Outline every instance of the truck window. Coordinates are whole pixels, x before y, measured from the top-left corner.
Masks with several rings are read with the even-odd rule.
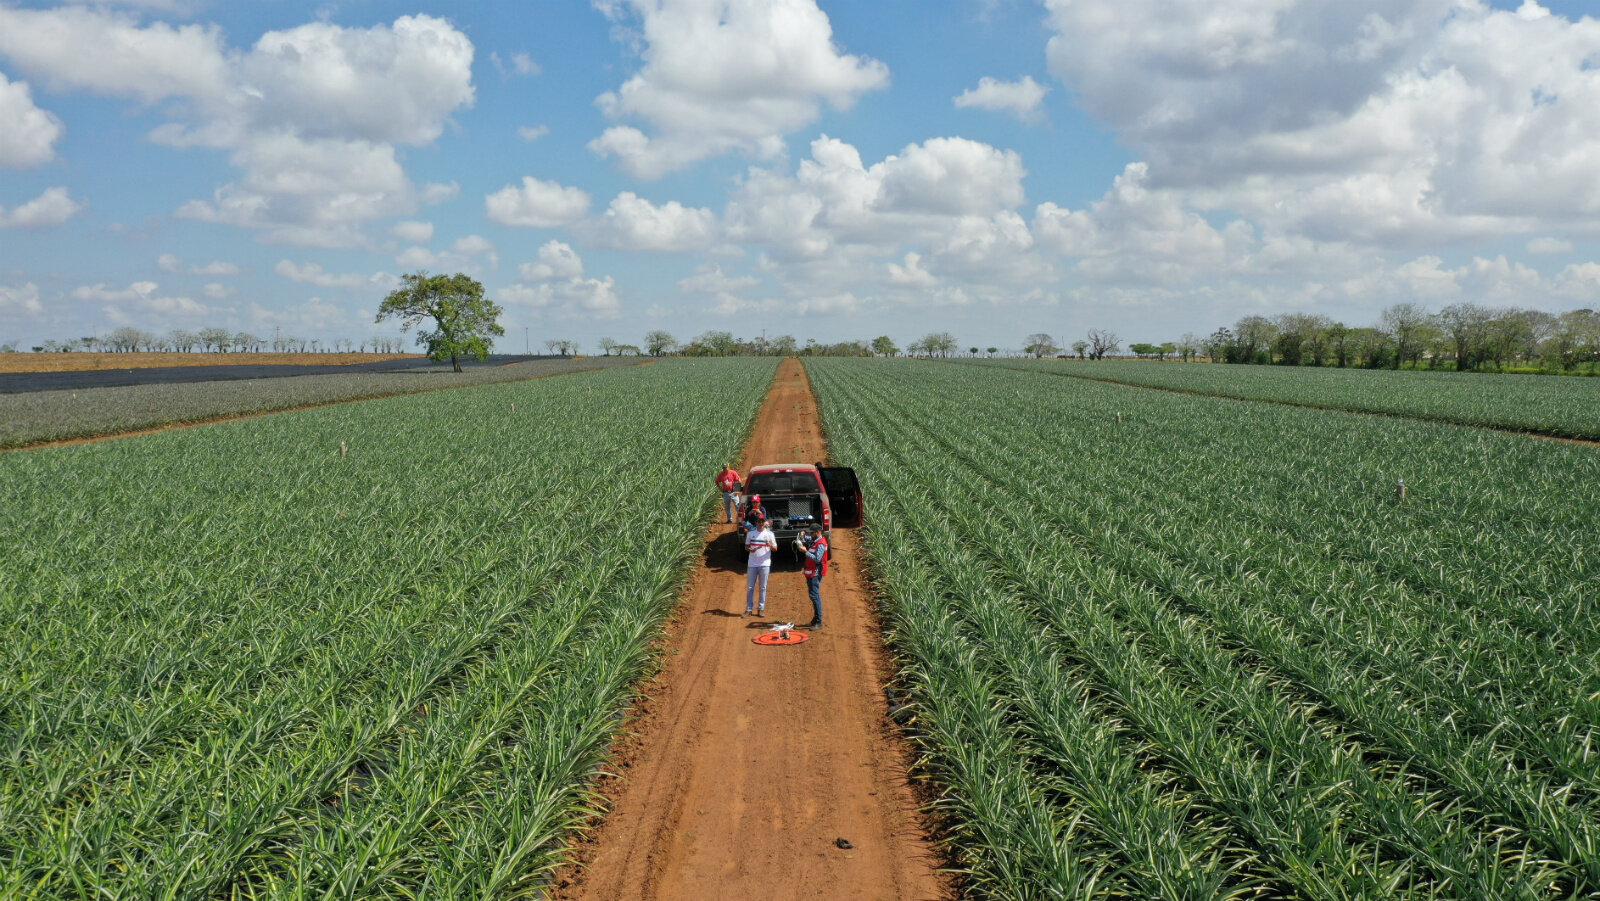
[[[817,493],[819,489],[816,476],[810,472],[772,472],[754,474],[746,481],[745,492],[749,494],[762,495],[792,493]]]

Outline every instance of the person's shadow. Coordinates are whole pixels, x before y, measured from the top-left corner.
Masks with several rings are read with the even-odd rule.
[[[720,533],[707,542],[702,551],[702,565],[711,571],[745,573],[748,556],[743,546],[744,533],[741,529]],[[788,542],[780,541],[780,545],[772,554],[772,573],[801,571],[803,567],[803,555],[792,547],[792,540]]]
[[[706,569],[718,572],[744,572],[747,555],[743,548],[743,530],[733,530],[720,533],[707,542],[702,551],[702,564]]]

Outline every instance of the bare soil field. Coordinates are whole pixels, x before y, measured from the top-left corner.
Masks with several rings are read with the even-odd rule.
[[[71,353],[14,353],[0,354],[0,373],[55,372],[81,371],[103,369],[134,369],[168,367],[259,364],[288,365],[342,365],[421,357],[415,354],[334,353],[120,353],[75,352]]]
[[[955,895],[908,776],[909,754],[885,712],[887,660],[853,532],[835,531],[833,566],[822,582],[825,628],[795,647],[760,647],[751,640],[775,622],[808,622],[811,612],[803,577],[787,548],[781,549],[771,577],[767,617],[743,619],[745,569],[734,526],[718,522],[708,529],[703,563],[696,570],[670,625],[662,670],[649,684],[627,737],[617,746],[615,773],[600,785],[609,812],[593,831],[574,844],[575,862],[556,875],[552,898],[711,901],[715,899],[946,899]],[[763,462],[826,460],[818,413],[801,363],[791,358],[783,363],[744,453],[741,469]]]

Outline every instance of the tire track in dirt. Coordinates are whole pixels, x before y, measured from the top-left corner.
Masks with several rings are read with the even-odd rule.
[[[674,901],[729,899],[852,899],[930,901],[955,897],[907,774],[910,756],[884,712],[885,659],[871,593],[862,570],[854,533],[834,531],[834,563],[822,586],[826,628],[796,647],[762,647],[750,641],[773,621],[809,621],[811,610],[800,568],[786,548],[779,550],[770,581],[767,618],[743,620],[744,564],[733,526],[720,523],[720,513],[706,535],[706,549],[669,626],[661,671],[649,684],[629,734],[617,744],[613,773],[599,786],[609,811],[593,832],[573,845],[576,862],[555,874],[550,897],[567,901],[582,899]],[[769,462],[812,462],[826,459],[818,412],[800,362],[784,360],[750,437],[740,469]]]

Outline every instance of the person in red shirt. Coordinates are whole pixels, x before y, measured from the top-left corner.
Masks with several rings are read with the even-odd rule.
[[[806,579],[809,596],[813,606],[814,614],[813,619],[805,628],[815,630],[823,628],[820,589],[821,580],[827,571],[830,553],[828,543],[820,525],[811,525],[804,541],[807,549],[804,557],[803,572]]]
[[[715,480],[716,486],[722,490],[727,523],[734,523],[734,515],[738,502],[738,492],[741,487],[741,480],[739,474],[730,462],[718,475]]]

